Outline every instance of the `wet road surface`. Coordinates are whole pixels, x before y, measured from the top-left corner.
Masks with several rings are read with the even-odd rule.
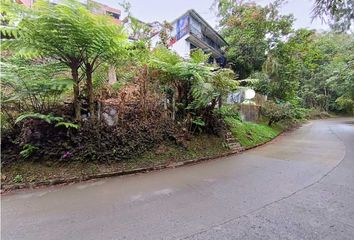
[[[350,240],[354,239],[354,118],[349,118],[312,121],[295,131],[280,137],[269,144],[240,154],[191,166],[132,176],[126,176],[94,181],[67,186],[17,192],[2,196],[1,219],[1,235],[3,240],[22,239],[48,240],[53,239],[154,239],[307,239]]]

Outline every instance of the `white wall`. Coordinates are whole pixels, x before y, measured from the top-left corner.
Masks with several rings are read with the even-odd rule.
[[[186,40],[189,35],[189,34],[186,35],[180,39],[169,48],[174,51],[180,56],[186,59],[189,59],[190,57],[190,43]]]

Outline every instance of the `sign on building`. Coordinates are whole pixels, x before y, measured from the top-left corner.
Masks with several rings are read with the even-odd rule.
[[[188,28],[189,22],[189,16],[187,15],[185,16],[184,16],[179,19],[178,19],[176,28],[177,34],[177,41],[187,34],[188,34],[189,30]]]

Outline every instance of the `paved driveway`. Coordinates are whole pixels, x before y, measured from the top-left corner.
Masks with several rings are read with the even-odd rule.
[[[262,147],[233,156],[191,166],[132,176],[125,176],[59,187],[13,193],[2,197],[2,239],[33,239],[37,240],[64,239],[143,239],[217,239],[327,239],[354,240],[354,118],[313,121],[297,130]]]

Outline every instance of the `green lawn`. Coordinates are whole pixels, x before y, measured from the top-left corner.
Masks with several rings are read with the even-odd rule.
[[[270,140],[277,136],[282,130],[278,127],[270,127],[266,124],[262,124],[247,122],[240,121],[240,120],[233,117],[225,117],[225,121],[233,135],[239,142],[243,147],[252,147]]]

